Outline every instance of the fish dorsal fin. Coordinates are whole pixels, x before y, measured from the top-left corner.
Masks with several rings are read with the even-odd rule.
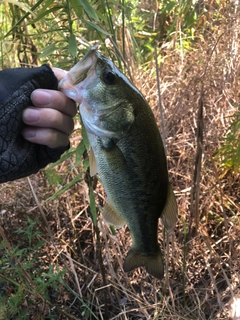
[[[127,272],[134,270],[134,269],[142,266],[145,267],[147,272],[156,278],[161,279],[163,278],[164,273],[164,269],[162,257],[160,249],[157,251],[156,255],[151,256],[138,253],[134,252],[134,250],[130,249],[126,258],[124,262],[123,267],[124,271]]]
[[[110,203],[111,202],[107,201],[103,209],[103,210],[102,214],[105,221],[107,223],[114,226],[114,227],[119,228],[120,228],[126,223],[119,215]]]
[[[164,225],[168,232],[172,231],[175,226],[178,219],[178,209],[176,200],[175,195],[173,191],[170,182],[168,185],[168,191],[167,200],[165,206],[161,215],[161,218]]]
[[[90,175],[91,177],[95,175],[96,173],[97,175],[97,166],[95,156],[93,152],[92,148],[90,148],[89,160],[90,170]]]

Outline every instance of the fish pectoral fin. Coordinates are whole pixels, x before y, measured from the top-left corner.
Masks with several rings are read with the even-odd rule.
[[[162,257],[160,249],[159,250],[156,255],[152,256],[144,255],[136,253],[135,253],[133,249],[130,249],[126,258],[123,265],[123,270],[126,272],[132,271],[134,269],[140,267],[145,267],[147,272],[154,277],[158,279],[162,279],[164,275],[164,269]]]
[[[164,225],[168,232],[172,231],[175,226],[178,219],[178,209],[176,200],[175,195],[173,191],[170,182],[168,186],[168,191],[167,200],[165,206],[161,215],[161,218]]]
[[[117,228],[121,228],[126,223],[119,215],[110,203],[109,204],[108,200],[104,206],[102,214],[105,222],[111,225],[112,225]]]
[[[97,166],[95,156],[93,152],[92,148],[90,148],[89,160],[90,170],[90,175],[91,177],[98,173]]]

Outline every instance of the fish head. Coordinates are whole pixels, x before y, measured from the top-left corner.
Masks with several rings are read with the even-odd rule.
[[[126,77],[119,70],[110,59],[106,58],[98,52],[96,47],[92,47],[87,53],[67,74],[59,83],[59,89],[67,96],[79,103],[79,110],[87,131],[101,137],[113,138],[121,138],[129,129],[134,121],[134,107],[138,100],[143,98],[141,94]]]

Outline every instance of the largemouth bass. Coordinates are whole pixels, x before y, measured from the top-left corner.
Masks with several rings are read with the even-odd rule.
[[[90,157],[90,171],[92,175],[98,172],[107,195],[107,200],[103,212],[104,220],[115,226],[120,227],[126,223],[131,233],[132,245],[123,264],[123,268],[126,273],[138,267],[144,266],[149,274],[160,279],[164,276],[164,270],[161,251],[157,240],[158,220],[160,216],[168,232],[173,229],[177,220],[177,206],[175,197],[169,182],[165,152],[160,134],[153,114],[148,104],[138,89],[117,68],[112,61],[101,55],[94,46],[67,74],[59,84],[59,89],[69,97],[79,103],[79,110],[88,135],[91,148]]]

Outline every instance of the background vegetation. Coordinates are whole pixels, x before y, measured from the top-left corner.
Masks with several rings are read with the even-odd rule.
[[[128,274],[123,273],[122,265],[130,244],[130,237],[127,227],[114,231],[104,224],[100,212],[105,200],[104,191],[97,179],[89,181],[88,171],[87,142],[78,117],[71,139],[72,147],[59,161],[36,175],[13,182],[0,185],[0,319],[236,319],[240,318],[240,243],[240,182],[239,173],[240,155],[239,132],[239,1],[201,0],[197,1],[185,0],[142,1],[72,0],[66,1],[40,0],[36,2],[30,0],[18,1],[0,1],[0,67],[33,67],[45,63],[68,70],[86,51],[90,45],[100,44],[102,52],[113,59],[141,90],[151,105],[166,143],[170,178],[177,198],[179,209],[179,220],[174,233],[167,236],[159,225],[159,241],[165,253],[165,279],[157,281],[140,269]]]

